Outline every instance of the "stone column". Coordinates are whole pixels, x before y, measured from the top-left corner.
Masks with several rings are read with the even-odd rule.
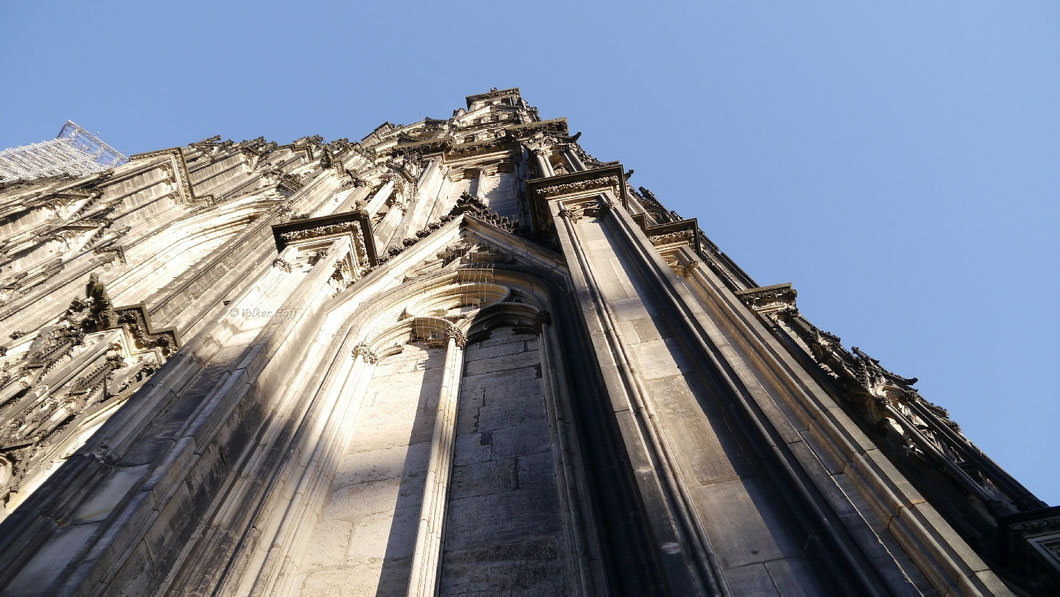
[[[390,180],[370,199],[365,209],[370,216],[374,216],[384,204],[394,190],[395,184],[394,180]]]
[[[408,588],[408,595],[426,596],[435,595],[440,571],[442,544],[450,477],[453,463],[460,383],[463,373],[464,348],[468,340],[463,332],[455,326],[450,326],[445,333],[447,339],[447,350],[440,395],[438,401],[429,462],[425,483],[424,494]]]
[[[572,166],[574,171],[583,171],[588,169],[574,151],[568,149],[564,153],[567,160]]]
[[[531,152],[542,174],[542,177],[549,177],[555,174],[548,159],[545,157],[544,150],[540,149],[532,149]]]

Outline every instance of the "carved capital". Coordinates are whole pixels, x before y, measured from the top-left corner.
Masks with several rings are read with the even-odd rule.
[[[578,210],[565,207],[562,207],[558,212],[561,217],[570,220],[571,223],[575,223],[579,221],[581,217],[581,214]]]
[[[596,206],[588,207],[584,209],[584,214],[601,219],[605,218],[614,210],[614,204],[608,197],[601,196],[598,200]]]
[[[353,358],[361,357],[365,361],[370,364],[376,364],[378,361],[378,357],[368,344],[362,342],[355,346],[352,351]]]
[[[699,261],[693,260],[686,263],[680,265],[678,270],[681,276],[685,278],[690,277],[695,270],[699,268],[700,264]]]
[[[453,339],[458,347],[462,348],[466,347],[467,342],[467,338],[463,331],[452,325],[445,329],[445,337],[448,339]]]

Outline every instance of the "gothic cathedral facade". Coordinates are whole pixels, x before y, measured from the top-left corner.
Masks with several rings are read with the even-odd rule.
[[[1060,590],[1060,509],[1048,507],[969,443],[943,409],[926,400],[904,379],[800,316],[791,284],[760,286],[714,245],[692,219],[680,219],[616,162],[599,162],[582,149],[564,119],[542,119],[514,88],[470,96],[451,118],[380,127],[358,142],[307,137],[290,144],[213,139],[143,154],[101,171],[0,182],[0,530],[0,595],[493,595],[1034,594]]]

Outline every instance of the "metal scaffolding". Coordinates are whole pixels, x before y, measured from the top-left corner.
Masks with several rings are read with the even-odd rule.
[[[128,158],[98,138],[71,121],[67,121],[56,139],[8,149],[0,150],[0,181],[29,180],[45,177],[66,174],[77,176],[89,174],[109,169],[127,162]]]

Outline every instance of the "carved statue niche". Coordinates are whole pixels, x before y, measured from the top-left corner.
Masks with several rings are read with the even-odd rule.
[[[86,296],[90,302],[90,314],[99,329],[108,329],[118,326],[118,319],[111,300],[103,283],[101,282],[97,273],[92,273],[86,287]]]

